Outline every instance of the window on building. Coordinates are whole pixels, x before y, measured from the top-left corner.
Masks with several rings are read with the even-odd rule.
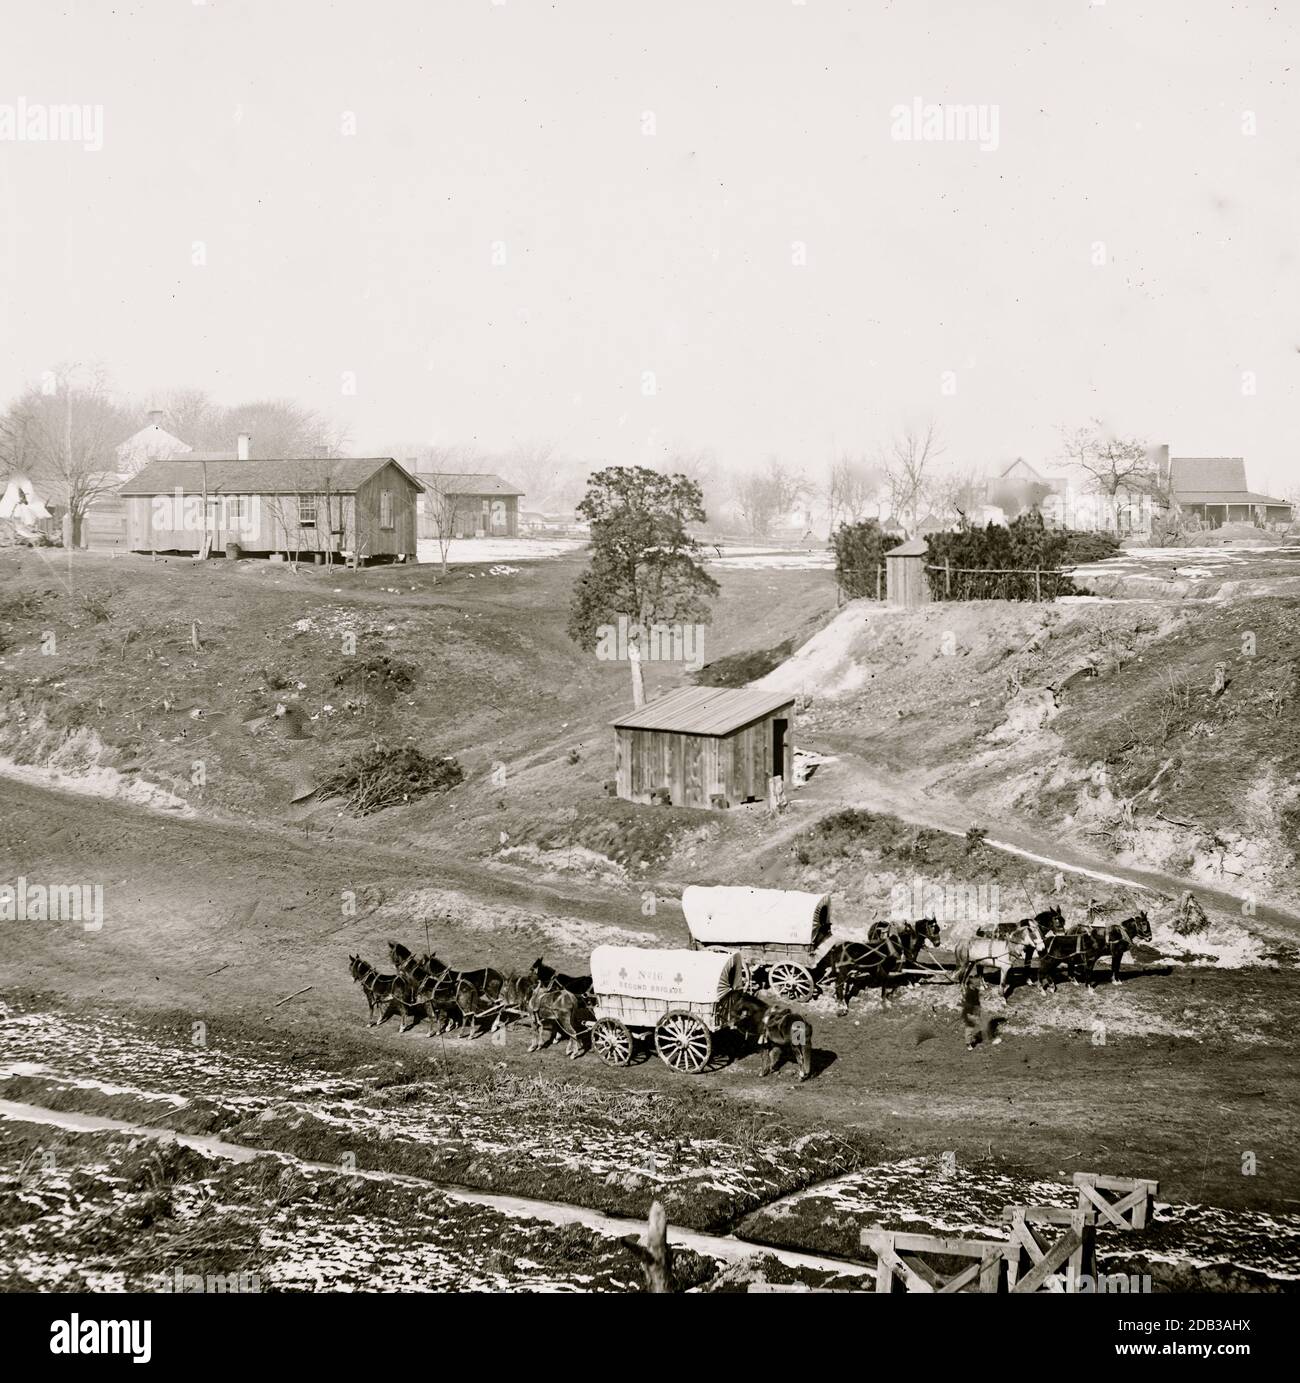
[[[380,496],[380,529],[390,529],[394,528],[393,507],[393,493],[389,490],[382,490]]]
[[[317,502],[315,496],[299,496],[297,500],[298,522],[300,528],[315,528],[317,519]]]

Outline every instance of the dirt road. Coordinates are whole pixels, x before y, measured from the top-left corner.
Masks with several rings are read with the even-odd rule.
[[[86,933],[67,923],[12,923],[0,970],[6,994],[45,993],[74,1008],[118,1007],[250,1034],[261,1032],[319,1053],[345,1030],[379,1054],[419,1065],[432,1049],[418,1031],[400,1038],[392,1027],[366,1035],[361,1003],[345,971],[349,952],[380,956],[388,936],[425,940],[400,913],[400,900],[425,889],[446,890],[450,909],[428,924],[429,943],[458,962],[524,966],[541,953],[566,967],[585,964],[593,926],[679,945],[681,920],[673,908],[645,917],[637,893],[575,884],[561,888],[528,882],[501,871],[295,833],[186,821],[6,783],[0,805],[4,877],[105,881],[104,930]],[[686,1084],[703,1099],[729,1101],[742,1119],[756,1113],[792,1126],[846,1129],[870,1137],[886,1155],[955,1151],[961,1158],[1000,1158],[1045,1176],[1096,1164],[1119,1174],[1157,1175],[1170,1196],[1241,1206],[1279,1206],[1300,1188],[1300,1160],[1288,1127],[1298,1090],[1295,1055],[1296,987],[1289,971],[1145,967],[1119,986],[1042,995],[1018,991],[1007,1006],[1001,1046],[967,1054],[951,985],[926,985],[902,994],[888,1011],[863,998],[841,1019],[824,1000],[813,1004],[818,1077],[801,1087],[784,1078],[762,1081],[751,1055]],[[683,1080],[652,1061],[629,1072],[524,1051],[525,1035],[509,1032],[505,1044],[449,1042],[438,1047],[458,1063],[561,1078],[596,1092],[627,1087],[680,1092]],[[340,899],[351,891],[361,902],[356,916],[341,915]],[[1253,1153],[1260,1175],[1241,1174],[1246,1151]],[[308,992],[278,1008],[275,1001],[308,985]]]

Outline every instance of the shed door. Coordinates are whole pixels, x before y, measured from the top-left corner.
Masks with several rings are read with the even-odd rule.
[[[783,718],[774,718],[772,722],[772,752],[771,771],[772,775],[784,778],[785,774],[785,748],[788,729],[788,721]]]

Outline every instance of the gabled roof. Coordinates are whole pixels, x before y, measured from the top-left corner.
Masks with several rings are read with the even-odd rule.
[[[201,493],[206,485],[208,494],[290,494],[353,493],[382,468],[392,466],[416,489],[419,483],[392,458],[306,458],[236,461],[227,460],[202,462],[186,459],[152,461],[118,490],[122,496],[170,494],[179,489],[184,493]]]
[[[885,551],[885,557],[906,556],[923,556],[928,554],[929,550],[928,544],[923,537],[918,536]]]
[[[1244,459],[1239,457],[1217,457],[1213,458],[1170,458],[1170,478],[1173,491],[1177,498],[1183,492],[1246,492],[1248,488]]]
[[[441,494],[471,496],[520,496],[526,493],[493,473],[440,473],[418,472],[418,477],[425,487]]]
[[[1290,501],[1243,490],[1221,491],[1177,491],[1175,498],[1179,504],[1240,505],[1293,507]]]
[[[1244,458],[1170,458],[1170,479],[1174,500],[1180,503],[1193,503],[1286,506],[1288,501],[1252,492],[1248,488]]]
[[[708,687],[685,687],[669,693],[611,722],[614,727],[665,731],[712,736],[726,735],[794,702],[792,693],[775,693],[758,689],[731,689]]]

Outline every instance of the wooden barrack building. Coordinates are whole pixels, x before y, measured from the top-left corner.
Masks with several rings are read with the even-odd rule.
[[[724,807],[767,798],[770,779],[777,775],[789,786],[793,767],[793,696],[754,688],[738,689],[683,687],[613,721],[616,738],[616,796],[647,804],[666,791],[673,806]]]

